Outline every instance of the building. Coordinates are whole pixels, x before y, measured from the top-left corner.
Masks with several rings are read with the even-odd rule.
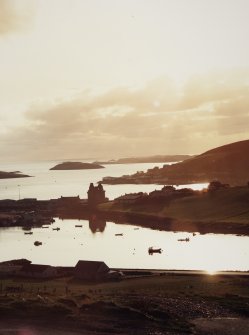
[[[94,208],[95,207],[99,204],[107,201],[109,199],[105,197],[105,192],[103,188],[102,184],[99,183],[97,186],[94,186],[92,182],[89,187],[88,194],[88,202],[89,206]]]
[[[74,274],[75,278],[84,280],[95,281],[103,279],[107,277],[110,270],[109,268],[104,262],[100,261],[91,261],[79,260],[75,267]]]

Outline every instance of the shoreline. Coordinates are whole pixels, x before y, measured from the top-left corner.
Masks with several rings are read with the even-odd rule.
[[[106,221],[112,221],[118,224],[126,224],[137,225],[141,227],[166,231],[195,233],[206,234],[210,233],[219,234],[228,234],[249,236],[249,223],[236,221],[210,220],[206,219],[205,221],[202,220],[179,219],[163,215],[161,213],[145,212],[136,211],[132,206],[128,208],[112,208],[114,201],[109,201],[93,209],[88,206],[87,201],[76,198],[77,202],[72,204],[67,202],[62,198],[57,199],[42,201],[35,199],[13,200],[0,200],[0,227],[11,227],[15,226],[24,227],[29,227],[47,224],[49,218],[53,218],[83,220],[90,220],[96,216]],[[34,214],[28,218],[23,214],[31,212]]]
[[[231,222],[228,224],[225,222],[217,222],[185,221],[181,220],[181,221],[168,217],[159,216],[151,214],[139,213],[140,212],[113,211],[98,210],[97,214],[106,220],[111,220],[120,224],[128,223],[133,225],[137,225],[142,227],[154,229],[159,230],[177,232],[186,232],[193,233],[198,232],[201,234],[206,234],[210,233],[219,234],[228,234],[249,236],[249,226],[241,223],[235,222]]]

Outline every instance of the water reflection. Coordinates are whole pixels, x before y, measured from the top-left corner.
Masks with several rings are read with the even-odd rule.
[[[104,232],[104,231],[106,227],[106,221],[94,214],[90,216],[89,223],[89,228],[93,234],[97,232]]]
[[[33,234],[26,235],[21,227],[13,227],[4,229],[0,228],[0,261],[21,258],[29,259],[34,263],[67,266],[73,266],[80,260],[94,260],[103,261],[111,267],[117,268],[185,270],[199,270],[212,272],[224,270],[249,271],[249,236],[244,236],[213,234],[205,234],[181,232],[160,231],[128,224],[116,224],[112,222],[106,222],[97,217],[92,217],[88,220],[77,220],[73,219],[63,220],[58,219],[46,229],[39,227],[32,228]],[[151,246],[155,251],[158,247],[162,252],[154,252],[152,256],[147,252]],[[38,248],[34,245],[34,241],[41,241],[43,245]],[[60,231],[53,231],[55,227],[60,227]]]

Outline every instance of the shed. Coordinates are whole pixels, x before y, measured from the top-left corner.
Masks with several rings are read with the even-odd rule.
[[[88,280],[100,280],[106,277],[110,270],[109,268],[104,262],[100,261],[91,261],[79,260],[75,267],[74,274],[75,277],[79,279]]]

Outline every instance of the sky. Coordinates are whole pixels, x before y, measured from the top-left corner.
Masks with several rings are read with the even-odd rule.
[[[65,159],[105,159],[162,154],[197,154],[221,145],[249,138],[249,0],[50,0],[0,0],[0,153],[2,161]]]

